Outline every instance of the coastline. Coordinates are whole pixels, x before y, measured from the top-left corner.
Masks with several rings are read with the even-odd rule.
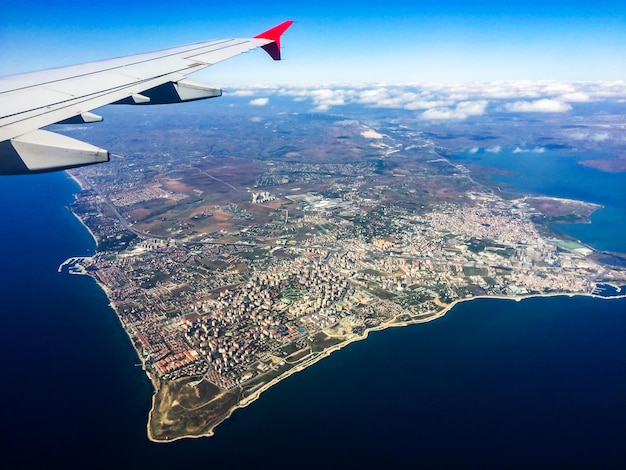
[[[98,238],[95,234],[84,222],[75,212],[70,209],[68,209],[78,220],[86,229],[91,236],[94,241],[95,245],[94,251],[97,252],[99,244]]]
[[[181,439],[211,437],[215,435],[215,428],[232,416],[233,411],[244,408],[258,400],[264,392],[294,374],[304,370],[352,343],[367,339],[370,332],[381,331],[393,327],[401,327],[426,323],[443,317],[458,304],[475,300],[489,299],[512,300],[518,302],[529,298],[566,296],[570,297],[583,296],[608,300],[626,298],[626,293],[614,296],[607,296],[591,293],[564,292],[539,294],[511,295],[482,295],[458,299],[448,304],[441,303],[437,297],[434,301],[439,310],[422,315],[411,316],[410,320],[397,321],[395,317],[379,325],[364,330],[362,334],[350,337],[341,342],[321,351],[309,354],[303,361],[267,382],[261,384],[224,413],[206,432],[199,434],[182,435],[165,439],[155,439],[151,432],[152,413],[156,411],[158,391],[161,387],[161,383],[156,375],[150,372],[145,363],[146,359],[133,340],[134,334],[125,326],[112,298],[113,292],[95,276],[90,275],[100,287],[108,298],[109,305],[114,312],[132,345],[145,373],[153,386],[153,393],[147,423],[147,436],[149,441],[157,443],[167,443],[176,441]],[[96,253],[98,248],[98,238],[85,222],[74,212],[70,209],[72,213],[90,233],[96,244]],[[67,173],[83,191],[85,187],[83,182],[71,174]],[[583,246],[587,245],[579,241]]]
[[[94,251],[96,252],[98,251],[99,241],[96,235],[86,223],[72,210],[69,207],[68,209],[79,221],[86,229],[93,239],[95,243]],[[86,186],[84,182],[73,175],[67,171],[64,173],[69,176],[79,187],[81,191],[85,190]],[[76,193],[74,193],[74,197],[76,198]]]
[[[168,443],[183,439],[194,438],[211,437],[215,435],[214,429],[229,418],[235,410],[244,408],[251,404],[260,398],[261,394],[285,379],[294,374],[302,371],[343,348],[355,342],[367,339],[370,332],[381,331],[391,327],[402,326],[425,323],[440,318],[446,314],[452,307],[444,309],[429,317],[400,323],[395,323],[395,317],[387,322],[372,328],[364,330],[363,335],[357,335],[345,341],[335,345],[311,357],[268,382],[259,387],[229,410],[220,421],[211,427],[206,433],[197,435],[184,435],[165,440],[154,439],[150,432],[151,416],[154,409],[156,393],[153,396],[147,427],[149,440],[158,443]]]
[[[81,190],[86,190],[87,188],[85,183],[69,171],[65,171],[65,174],[75,181],[78,186],[79,186]]]
[[[626,294],[608,297],[590,293],[563,293],[535,294],[516,296],[475,296],[456,300],[449,304],[440,304],[443,308],[434,314],[424,318],[416,318],[406,321],[396,322],[394,318],[373,328],[366,329],[362,335],[353,337],[341,343],[334,345],[329,348],[306,360],[261,386],[230,409],[218,423],[214,424],[205,434],[179,436],[166,440],[156,439],[151,435],[150,428],[152,413],[155,408],[156,394],[156,387],[153,395],[151,408],[148,416],[147,429],[148,438],[151,442],[160,443],[168,443],[183,439],[194,438],[211,437],[215,435],[215,429],[226,420],[230,418],[233,412],[238,409],[242,409],[259,399],[262,393],[294,374],[302,371],[352,343],[367,339],[370,333],[384,330],[395,327],[403,327],[427,323],[443,317],[457,305],[466,302],[477,300],[487,300],[491,299],[508,300],[520,302],[526,299],[548,297],[575,297],[579,296],[610,300],[626,298]],[[146,372],[154,386],[155,382],[147,371]]]

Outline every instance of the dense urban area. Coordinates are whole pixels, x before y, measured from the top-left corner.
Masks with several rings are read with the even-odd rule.
[[[71,208],[99,242],[95,256],[68,259],[58,270],[92,276],[106,292],[156,391],[148,429],[150,438],[160,442],[189,436],[208,435],[236,406],[244,406],[277,381],[378,328],[432,320],[456,302],[480,296],[519,297],[533,295],[598,293],[604,283],[625,283],[626,272],[589,247],[551,231],[550,225],[561,220],[584,223],[599,206],[579,201],[515,194],[477,180],[467,167],[453,162],[431,137],[394,125],[376,127],[356,120],[313,120],[297,146],[284,144],[290,117],[283,117],[257,133],[259,149],[248,139],[229,152],[209,151],[179,159],[157,146],[156,152],[70,172],[82,188]],[[193,139],[182,146],[197,146],[203,143]]]

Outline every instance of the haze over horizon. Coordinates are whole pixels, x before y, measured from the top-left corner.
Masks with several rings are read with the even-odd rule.
[[[283,39],[283,63],[276,64],[259,51],[221,63],[195,75],[198,79],[222,83],[245,84],[356,82],[461,82],[507,80],[607,81],[624,80],[626,71],[626,5],[620,1],[574,2],[554,1],[547,4],[533,0],[503,4],[490,0],[466,3],[455,0],[436,2],[394,1],[370,4],[349,0],[341,3],[322,0],[305,5],[278,0],[271,4],[246,2],[211,5],[193,0],[180,7],[167,2],[123,2],[116,0],[102,4],[66,0],[43,2],[37,1],[5,4],[0,22],[0,36],[3,46],[0,56],[0,75],[7,75],[165,48],[208,39],[252,36],[287,19],[296,20]]]

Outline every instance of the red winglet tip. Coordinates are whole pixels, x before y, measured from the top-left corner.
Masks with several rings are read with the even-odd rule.
[[[254,38],[267,39],[274,42],[267,44],[261,47],[275,60],[281,60],[280,47],[280,38],[283,33],[293,24],[293,20],[288,20],[258,35],[254,36]]]
[[[277,41],[279,40],[281,35],[293,24],[293,20],[288,20],[264,32],[253,37],[260,38],[272,40]]]

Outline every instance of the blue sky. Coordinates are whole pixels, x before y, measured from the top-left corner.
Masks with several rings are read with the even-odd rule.
[[[149,2],[111,0],[107,2],[65,0],[35,1],[24,0],[3,5],[0,20],[0,75],[4,75],[158,49],[207,39],[252,36],[286,19],[297,21],[283,38],[285,62],[276,65],[260,50],[212,67],[193,77],[220,83],[365,82],[458,82],[504,80],[622,80],[626,78],[626,1],[565,2],[560,0],[512,2],[490,1],[411,1],[359,2],[351,0],[303,2],[277,0],[262,2],[155,1]]]

